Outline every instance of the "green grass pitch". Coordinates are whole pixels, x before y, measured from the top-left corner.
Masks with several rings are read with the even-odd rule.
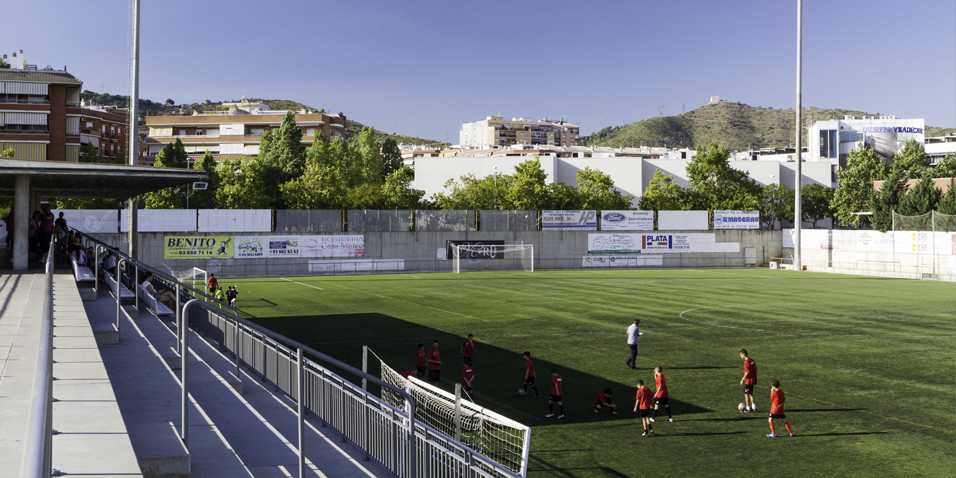
[[[257,322],[358,367],[364,343],[398,370],[413,370],[416,344],[440,340],[443,360],[442,387],[451,390],[461,371],[459,348],[466,334],[476,334],[476,402],[533,427],[529,476],[823,476],[952,476],[956,459],[956,284],[751,269],[747,270],[697,270],[521,272],[239,279],[220,278],[220,285],[238,285],[240,310]],[[675,422],[656,421],[654,437],[642,438],[639,421],[632,412],[635,380],[640,378],[653,387],[652,367],[662,365],[668,381]],[[771,379],[778,379],[787,395],[786,412],[796,437],[766,438]],[[740,414],[742,364],[737,351],[746,347],[758,365],[757,413]],[[556,367],[564,378],[565,420],[546,419],[550,367]],[[523,375],[522,351],[532,351],[542,398],[516,397]],[[626,368],[625,329],[634,317],[642,319],[637,371]],[[593,397],[607,386],[612,388],[621,414],[592,413]]]

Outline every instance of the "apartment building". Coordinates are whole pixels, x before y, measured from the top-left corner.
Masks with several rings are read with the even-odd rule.
[[[88,144],[93,146],[107,163],[128,163],[128,156],[127,152],[129,144],[128,135],[129,126],[128,121],[128,111],[116,110],[118,109],[82,105],[80,121],[80,142],[81,146]]]
[[[26,69],[0,69],[0,150],[5,151],[13,149],[13,159],[45,161],[78,161],[81,142],[81,118],[85,115],[80,107],[81,81],[65,71],[51,70],[36,70],[34,66]]]
[[[141,159],[142,164],[152,164],[156,154],[169,144],[175,143],[177,139],[181,141],[190,157],[201,158],[207,150],[217,159],[233,159],[255,157],[259,152],[260,138],[265,132],[279,128],[288,111],[271,109],[265,104],[244,99],[239,102],[223,104],[223,111],[174,116],[150,116],[145,119],[148,131],[144,146],[145,155]],[[302,131],[302,143],[309,147],[317,135],[322,135],[332,140],[345,135],[346,116],[342,114],[311,113],[294,111],[296,124]]]
[[[459,142],[464,147],[483,149],[507,146],[518,144],[536,146],[544,145],[559,146],[576,146],[579,136],[579,127],[561,120],[556,122],[546,118],[536,122],[526,118],[514,118],[506,120],[500,116],[488,116],[483,120],[465,123],[461,125]]]

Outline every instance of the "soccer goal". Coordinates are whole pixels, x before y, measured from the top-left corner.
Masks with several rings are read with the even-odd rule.
[[[455,244],[453,249],[454,269],[456,273],[471,271],[494,270],[522,270],[530,272],[534,272],[534,244]]]
[[[526,476],[530,447],[530,427],[522,424],[478,405],[467,399],[457,399],[455,395],[412,376],[407,378],[390,367],[369,349],[365,349],[380,362],[382,380],[388,383],[404,389],[412,396],[416,404],[416,419],[424,423],[474,450],[520,476]],[[383,390],[381,398],[397,407],[403,406],[404,398]]]
[[[201,291],[205,291],[205,289],[207,278],[207,271],[204,270],[197,267],[181,268],[174,268],[164,264],[162,265],[171,273],[169,274],[184,284],[191,280],[191,288]],[[197,289],[196,280],[201,277],[202,281]]]

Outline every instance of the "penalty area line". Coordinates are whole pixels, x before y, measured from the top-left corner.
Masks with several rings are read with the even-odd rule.
[[[304,286],[324,291],[326,289],[297,281],[285,278],[280,278],[283,280],[287,281]]]

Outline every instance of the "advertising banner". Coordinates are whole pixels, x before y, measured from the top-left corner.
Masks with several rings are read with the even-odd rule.
[[[364,235],[323,235],[319,236],[314,235],[310,236],[298,236],[298,244],[296,245],[301,253],[300,257],[317,258],[336,258],[340,257],[355,258],[364,256]],[[290,243],[286,247],[293,247]]]
[[[654,211],[623,210],[617,211],[602,211],[600,229],[603,230],[616,230],[645,231],[654,230]]]
[[[759,211],[727,211],[729,210],[719,211],[714,210],[714,229],[759,229],[760,223]]]
[[[717,243],[715,234],[707,233],[661,234],[647,233],[636,233],[632,234],[588,234],[588,254],[678,253],[739,252],[739,243]]]
[[[446,259],[455,259],[454,251],[456,246],[461,245],[478,246],[462,252],[462,258],[475,259],[504,259],[504,254],[501,248],[495,248],[489,246],[499,246],[504,245],[504,240],[466,241],[456,241],[450,240],[446,242]]]
[[[543,210],[541,224],[542,230],[551,231],[578,230],[597,230],[597,214],[595,210]]]
[[[164,259],[221,259],[234,257],[233,236],[164,236]]]
[[[583,267],[633,267],[637,266],[637,256],[585,256],[583,259]]]

